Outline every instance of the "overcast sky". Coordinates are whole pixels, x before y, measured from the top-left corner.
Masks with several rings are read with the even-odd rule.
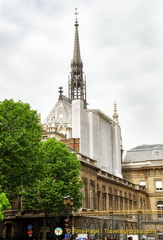
[[[78,8],[79,33],[81,54],[87,83],[87,101],[89,104],[88,108],[92,108],[99,109],[109,116],[113,116],[114,101],[117,101],[117,108],[122,132],[123,144],[125,151],[142,144],[152,144],[163,143],[163,51],[163,0],[67,0],[0,0],[0,100],[9,99],[19,100],[30,103],[32,109],[36,110],[42,115],[42,121],[44,120],[58,100],[58,87],[63,86],[64,93],[67,97],[68,87],[68,75],[70,71],[70,65],[73,55],[75,8]]]

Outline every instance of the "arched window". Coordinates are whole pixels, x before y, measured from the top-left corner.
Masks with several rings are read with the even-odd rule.
[[[157,210],[159,211],[158,216],[158,218],[163,218],[163,201],[159,201],[157,204]]]

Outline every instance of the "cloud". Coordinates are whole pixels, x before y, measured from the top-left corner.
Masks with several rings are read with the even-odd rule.
[[[162,130],[163,126],[162,121],[163,116],[162,105],[163,98],[162,93],[163,85],[162,81],[163,73],[163,42],[162,44],[163,32],[162,25],[163,17],[162,12],[163,4],[163,0],[123,0],[88,0],[71,0],[67,1],[47,0],[6,0],[0,2],[0,84],[1,92],[0,99],[11,98],[25,102],[29,102],[33,109],[37,110],[41,113],[44,120],[56,102],[58,97],[58,86],[64,86],[64,94],[67,94],[68,82],[68,75],[70,71],[70,65],[73,53],[75,7],[78,7],[79,33],[81,51],[87,83],[87,95],[89,108],[99,108],[107,114],[112,117],[114,101],[117,101],[118,112],[122,130],[124,146],[125,150],[143,143],[162,143]]]

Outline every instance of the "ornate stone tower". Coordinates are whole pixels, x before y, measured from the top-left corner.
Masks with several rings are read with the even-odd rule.
[[[118,115],[115,103],[113,118],[111,118],[98,109],[91,109],[87,108],[86,95],[86,83],[83,71],[83,65],[80,54],[80,49],[78,28],[79,26],[76,11],[75,28],[75,33],[73,54],[73,58],[71,62],[71,70],[68,82],[68,98],[63,95],[62,87],[59,88],[59,97],[57,102],[43,123],[44,134],[43,132],[43,139],[54,137],[59,141],[63,141],[70,147],[81,155],[91,159],[96,162],[96,166],[105,171],[118,177],[122,177],[121,170],[122,148],[121,129],[118,120]]]
[[[84,101],[84,105],[86,109],[86,81],[84,76],[83,75],[83,65],[80,54],[80,48],[79,39],[78,26],[79,26],[77,18],[77,10],[75,14],[76,14],[75,29],[75,34],[74,45],[74,49],[73,58],[71,64],[71,72],[69,78],[69,82],[68,86],[69,92],[69,99],[74,100],[79,99]]]

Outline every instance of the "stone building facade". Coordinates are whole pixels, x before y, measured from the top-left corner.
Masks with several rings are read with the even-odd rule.
[[[122,165],[124,179],[139,185],[140,186],[144,187],[147,194],[147,199],[146,203],[148,205],[144,208],[149,210],[142,212],[142,216],[144,217],[143,223],[145,228],[152,229],[156,229],[156,238],[163,239],[163,187],[162,189],[163,183],[163,144],[154,144],[152,145],[143,145],[139,146],[127,151],[127,152]],[[144,206],[139,206],[143,209]]]

